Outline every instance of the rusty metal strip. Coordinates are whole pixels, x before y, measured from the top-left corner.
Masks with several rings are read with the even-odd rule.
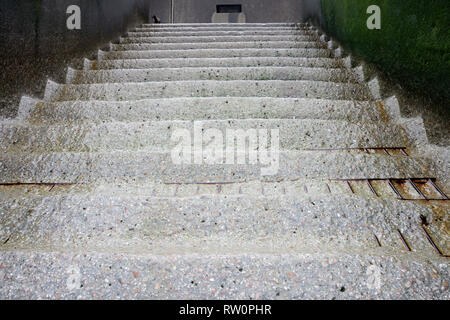
[[[379,239],[375,233],[374,236],[379,247],[382,247],[382,245]]]
[[[399,235],[403,243],[408,250],[408,251],[412,251],[411,247],[410,246],[403,235],[399,229],[397,229]]]
[[[394,150],[401,151],[403,155],[408,156],[408,154],[406,151],[406,147],[359,147],[355,147],[353,148],[313,148],[303,149],[306,151],[362,151],[368,153],[372,150],[377,151],[384,151],[386,154],[391,155],[388,151],[389,150]]]
[[[444,257],[449,257],[443,254],[443,253],[436,244],[432,238],[424,224],[422,224],[422,228],[424,231],[428,241],[429,241],[430,245],[431,244],[438,254]]]
[[[350,181],[346,181],[346,183],[350,191],[354,194],[355,193],[350,183]]]
[[[7,244],[11,238],[12,235],[9,235],[7,239],[3,242],[3,245]]]
[[[0,186],[50,186],[48,187],[55,186],[70,186],[78,184],[76,183],[25,183],[18,182],[14,183],[0,183]]]
[[[331,179],[329,180],[336,181],[349,181],[353,182],[370,180],[371,181],[385,181],[389,180],[396,181],[406,181],[410,179],[415,180],[426,180],[431,179],[435,180],[435,178],[425,177],[418,178],[414,177],[412,178],[345,178]]]
[[[399,199],[404,200],[404,198],[398,190],[393,184],[391,180],[392,179],[388,179],[389,186],[390,186],[395,193],[399,198]]]
[[[229,185],[239,183],[237,182],[165,182],[162,184],[169,185]]]
[[[0,183],[0,188],[1,186],[6,187],[22,186],[39,187],[49,187],[48,193],[49,192],[51,192],[55,187],[60,186],[72,186],[77,184],[75,183],[24,183],[18,182],[16,183]]]
[[[412,185],[415,190],[424,200],[428,200],[424,193],[422,192],[414,182],[412,179],[408,179],[407,181]]]
[[[370,180],[368,179],[367,178],[366,182],[368,185],[371,191],[375,196],[379,197],[379,196],[373,187]]]
[[[412,178],[348,178],[330,179],[330,181],[337,181],[344,182],[350,185],[350,182],[363,182],[367,183],[371,187],[371,191],[378,195],[371,184],[372,181],[383,181],[388,183],[391,188],[399,198],[401,200],[416,201],[420,200],[431,201],[447,201],[449,200],[448,196],[433,182],[437,179],[426,177],[417,178]],[[405,181],[410,183],[419,195],[420,195],[421,199],[412,199],[404,198],[398,190],[393,184],[392,181]],[[425,180],[429,181],[436,190],[436,191],[440,193],[443,198],[428,198],[420,189],[416,184],[415,181],[423,181]],[[352,187],[351,189],[352,193],[354,193]]]
[[[428,182],[434,187],[437,192],[441,194],[441,195],[445,200],[449,200],[448,196],[434,183],[433,179],[428,179]]]

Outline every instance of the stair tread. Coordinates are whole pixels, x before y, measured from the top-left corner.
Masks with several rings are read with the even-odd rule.
[[[270,165],[253,164],[239,165],[216,165],[212,166],[196,165],[174,165],[171,152],[137,151],[89,152],[75,153],[68,152],[33,154],[22,153],[16,154],[12,153],[0,155],[0,183],[30,182],[39,183],[68,183],[111,182],[120,181],[124,183],[132,181],[138,182],[149,181],[191,183],[239,182],[256,179],[262,179],[266,181],[275,181],[288,179],[309,178],[329,178],[333,179],[346,178],[391,178],[420,177],[434,178],[435,169],[427,158],[420,158],[380,155],[375,156],[362,153],[353,154],[339,151],[280,151],[279,170],[274,175],[262,176],[263,170]]]
[[[140,69],[157,68],[198,67],[213,67],[234,66],[238,67],[265,66],[288,66],[329,68],[342,68],[342,62],[336,59],[328,58],[304,58],[282,57],[233,57],[231,58],[188,58],[144,59],[103,60],[95,63],[94,68],[97,70],[120,69],[128,69],[133,68]]]
[[[357,83],[357,76],[345,69],[311,68],[288,66],[276,66],[229,67],[226,66],[222,67],[192,67],[170,68],[136,69],[132,68],[128,69],[104,70],[75,70],[69,73],[67,80],[77,84],[127,82],[136,82],[196,80],[300,80]]]
[[[240,42],[245,41],[253,41],[257,42],[264,41],[305,41],[313,39],[313,35],[290,35],[284,36],[277,35],[273,36],[190,36],[168,37],[154,37],[156,36],[148,37],[121,37],[119,42],[123,44],[130,43],[176,43],[209,42],[231,42],[236,41]]]
[[[430,256],[438,255],[429,242],[421,226],[421,216],[428,217],[431,223],[428,227],[436,242],[444,253],[450,253],[444,229],[448,219],[441,222],[434,220],[435,214],[432,208],[412,202],[383,199],[365,199],[342,195],[313,196],[306,198],[298,198],[294,196],[262,197],[245,197],[209,196],[186,198],[156,198],[148,196],[137,196],[111,195],[94,193],[86,195],[69,194],[40,197],[28,197],[0,201],[1,211],[8,211],[8,219],[1,224],[0,241],[8,240],[8,247],[51,246],[63,248],[89,247],[98,249],[116,247],[132,251],[134,247],[144,250],[168,250],[172,247],[183,248],[193,252],[204,252],[200,245],[220,252],[229,248],[243,248],[247,247],[274,252],[281,250],[289,243],[289,248],[293,251],[333,248],[338,251],[379,248],[378,241],[382,244],[382,248],[401,251],[406,249],[398,233],[399,229],[412,249]]]
[[[360,84],[338,83],[332,83],[321,81],[299,80],[292,81],[288,80],[231,80],[227,81],[215,80],[187,80],[185,81],[172,81],[168,82],[160,81],[141,83],[115,83],[80,85],[69,84],[65,85],[55,85],[55,90],[46,95],[44,99],[53,101],[76,100],[137,100],[147,98],[182,97],[229,96],[250,97],[248,96],[279,97],[320,98],[342,100],[363,100],[369,97],[367,86]]]
[[[136,50],[99,52],[101,60],[106,59],[137,59],[160,58],[210,58],[233,57],[253,57],[257,56],[282,57],[298,57],[305,58],[310,57],[314,58],[321,57],[331,57],[331,53],[328,49],[306,48],[275,48],[277,49],[261,48],[256,49],[254,48],[234,48],[230,49],[190,49],[168,50]]]
[[[111,44],[111,50],[118,51],[128,51],[139,50],[143,51],[154,50],[169,50],[173,51],[180,50],[193,50],[198,49],[202,50],[211,49],[221,49],[225,50],[240,49],[270,49],[274,50],[279,49],[326,49],[327,45],[324,43],[319,43],[315,41],[266,41],[256,42],[254,41],[250,42],[246,41],[224,42],[216,41],[218,42],[203,42],[191,43],[187,42],[181,43],[141,43],[119,44]]]
[[[50,125],[32,125],[22,122],[7,122],[0,125],[0,136],[2,143],[0,150],[4,152],[38,152],[63,151],[136,150],[142,149],[171,151],[179,142],[171,141],[175,130],[188,129],[191,134],[197,125],[204,129],[219,129],[225,138],[228,130],[253,130],[262,129],[266,130],[279,129],[279,150],[299,150],[311,148],[361,148],[408,147],[408,143],[400,128],[391,124],[358,123],[354,124],[346,121],[328,120],[294,119],[227,119],[225,120],[205,120],[196,122],[176,120],[137,122],[111,122],[98,124],[93,123]]]
[[[28,121],[35,124],[46,123],[96,121],[123,121],[174,120],[197,120],[244,119],[248,118],[265,119],[306,119],[345,120],[349,122],[359,122],[364,121],[378,123],[383,121],[382,116],[376,107],[369,102],[357,101],[342,101],[314,99],[288,98],[240,97],[200,97],[196,98],[189,97],[183,98],[150,99],[131,101],[77,101],[55,102],[32,102],[34,108]]]
[[[449,299],[449,292],[444,284],[448,276],[448,271],[442,261],[413,261],[407,256],[400,255],[396,256],[315,254],[276,254],[272,255],[248,254],[223,256],[219,255],[202,256],[198,255],[140,255],[114,254],[12,251],[0,253],[4,268],[1,272],[9,275],[4,286],[0,287],[1,297],[35,299],[41,297],[65,299],[229,299],[329,299],[337,298],[366,299],[376,297],[380,299]],[[414,278],[413,289],[405,285]]]

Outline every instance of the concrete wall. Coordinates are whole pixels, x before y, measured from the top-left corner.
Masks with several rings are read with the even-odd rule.
[[[173,22],[178,23],[207,23],[216,22],[223,19],[228,14],[222,14],[222,17],[214,14],[216,10],[216,5],[223,4],[241,4],[242,8],[243,14],[229,14],[229,22],[242,22],[244,18],[246,23],[268,22],[299,22],[303,20],[303,10],[304,0],[207,0],[172,0],[151,0],[151,14],[160,17],[163,23],[168,23],[172,22],[172,2],[173,4]]]
[[[130,26],[148,20],[149,8],[149,0],[0,0],[0,71],[0,116],[12,116],[17,107],[18,100],[22,94],[37,96],[42,93],[47,78],[51,78],[57,81],[64,81],[64,68],[79,58],[93,54],[98,48],[122,33]],[[66,26],[67,15],[66,10],[69,5],[78,5],[81,9],[81,30],[68,30]]]

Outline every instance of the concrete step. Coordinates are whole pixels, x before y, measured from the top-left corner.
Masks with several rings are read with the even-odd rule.
[[[196,130],[200,132],[210,129],[220,130],[221,134],[225,137],[228,130],[245,130],[244,134],[249,130],[254,130],[256,135],[258,130],[279,130],[279,147],[283,150],[301,150],[311,148],[370,148],[396,146],[406,147],[408,141],[398,126],[367,123],[352,124],[345,121],[325,120],[309,120],[276,119],[264,120],[247,119],[237,120],[175,121],[130,122],[112,122],[97,124],[86,123],[78,125],[65,124],[52,126],[45,125],[35,126],[24,123],[4,122],[0,127],[1,152],[53,152],[68,151],[73,152],[127,150],[172,151],[179,143],[179,138],[172,142],[172,138],[178,130],[187,130],[192,136]]]
[[[152,99],[122,102],[88,101],[54,102],[36,102],[33,110],[29,119],[33,124],[50,124],[60,122],[76,122],[93,121],[97,122],[110,121],[122,121],[129,122],[167,120],[197,120],[244,119],[248,118],[261,119],[305,119],[344,120],[350,122],[369,122],[378,123],[383,120],[376,106],[368,102],[339,101],[329,100],[288,98],[218,97],[208,97],[206,98],[184,98]]]
[[[170,28],[175,29],[187,27],[191,27],[200,28],[205,27],[209,28],[214,27],[220,28],[227,27],[232,28],[230,27],[255,28],[265,28],[288,27],[292,28],[301,27],[308,27],[308,24],[298,23],[178,23],[174,24],[168,23],[162,23],[160,24],[143,24],[140,26],[145,27],[158,29],[161,28]]]
[[[1,212],[8,212],[8,219],[2,219],[0,233],[1,249],[37,247],[55,249],[95,251],[99,252],[112,250],[124,253],[150,252],[163,255],[176,251],[204,254],[210,252],[231,254],[238,247],[238,252],[267,253],[320,251],[357,252],[362,253],[380,248],[396,251],[409,251],[404,244],[398,230],[414,252],[422,252],[424,256],[440,257],[429,242],[421,224],[421,216],[429,217],[429,221],[434,221],[435,214],[431,208],[425,205],[397,200],[363,199],[344,195],[312,196],[305,198],[287,196],[270,197],[238,196],[208,196],[188,198],[157,198],[149,196],[133,196],[97,194],[73,195],[51,195],[40,197],[13,198],[0,202]],[[449,222],[432,222],[428,229],[438,231]],[[437,243],[445,245],[446,235],[439,232],[433,235]],[[450,247],[447,243],[442,252],[449,252]]]
[[[0,295],[6,299],[188,299],[251,299],[255,300],[296,299],[435,299],[449,300],[447,280],[449,276],[446,262],[442,260],[423,259],[419,255],[403,254],[396,255],[319,253],[289,254],[237,254],[221,255],[214,253],[207,255],[188,254],[154,255],[147,253],[136,255],[118,253],[52,252],[40,250],[35,252],[14,250],[1,252],[3,284],[0,288]]]
[[[92,69],[100,70],[123,69],[139,69],[162,68],[202,67],[260,67],[267,66],[279,67],[284,66],[299,67],[322,68],[334,69],[343,67],[342,61],[338,59],[324,58],[304,58],[282,57],[242,57],[238,58],[191,58],[187,59],[183,58],[167,59],[136,59],[114,60],[102,60],[94,64]]]
[[[258,81],[252,80],[233,80],[227,81],[204,80],[200,81],[182,81],[160,82],[92,84],[88,85],[60,85],[48,82],[44,100],[51,101],[80,100],[84,101],[91,100],[118,101],[136,100],[150,98],[195,97],[287,97],[347,100],[365,100],[369,98],[367,86],[361,84],[337,83],[318,81],[291,81],[269,80]]]
[[[140,50],[144,51],[149,50],[182,50],[205,49],[246,49],[244,48],[252,49],[265,48],[269,49],[298,48],[303,49],[307,48],[326,49],[327,47],[326,43],[323,43],[315,41],[279,41],[249,42],[237,41],[235,42],[210,42],[188,43],[144,43],[122,44],[111,44],[111,49],[119,51],[134,50]]]
[[[143,151],[113,151],[115,152],[77,153],[45,153],[39,154],[17,153],[0,154],[0,183],[99,183],[142,183],[151,181],[169,183],[217,183],[240,182],[258,179],[267,181],[295,180],[300,178],[317,179],[339,178],[360,179],[394,178],[403,179],[409,177],[436,177],[434,165],[426,158],[420,158],[400,156],[374,155],[359,153],[350,153],[339,151],[280,151],[279,158],[275,156],[268,161],[256,164],[240,164],[228,165],[222,164],[208,165],[203,162],[199,164],[174,164],[174,153],[162,153]]]
[[[160,183],[151,181],[113,184],[109,183],[99,184],[75,184],[71,185],[49,184],[26,184],[0,185],[0,202],[8,203],[17,199],[30,199],[34,197],[43,199],[48,197],[70,195],[86,196],[93,195],[115,196],[119,197],[128,196],[137,197],[168,198],[225,197],[292,197],[298,200],[306,200],[312,197],[326,198],[330,196],[337,198],[341,196],[365,200],[391,201],[400,199],[387,180],[371,180],[371,188],[365,180],[349,182],[343,180],[313,179],[300,178],[295,180],[270,181],[250,180],[244,182],[224,183]],[[433,217],[427,216],[432,233],[444,235],[448,234],[444,225],[448,223],[449,216],[447,215],[450,205],[449,201],[439,201],[435,200],[423,201],[423,197],[408,183],[396,181],[391,181],[403,197],[407,203],[426,206],[434,212]],[[428,198],[439,199],[443,198],[436,190],[432,190],[429,185],[417,183]],[[434,182],[447,194],[449,189],[443,185],[443,179]],[[442,239],[441,247],[448,247],[447,236]],[[435,228],[436,224],[444,228]],[[375,190],[376,194],[371,190]]]
[[[326,49],[309,48],[297,49],[299,48],[289,49],[253,49],[245,48],[243,49],[204,49],[182,50],[152,50],[108,51],[109,52],[99,51],[99,59],[152,59],[191,58],[219,58],[242,57],[288,57],[311,58],[331,58],[332,54],[330,50]]]
[[[314,35],[314,32],[307,30],[301,30],[291,29],[289,30],[225,30],[227,31],[222,30],[206,31],[198,30],[190,31],[186,30],[178,31],[160,31],[162,30],[154,31],[141,30],[137,31],[131,31],[126,33],[126,37],[173,37],[204,36],[272,36],[286,36],[301,35],[310,36]]]
[[[204,31],[266,31],[290,31],[297,30],[301,31],[304,30],[306,31],[313,30],[309,27],[303,27],[281,26],[261,27],[229,26],[222,25],[220,26],[203,26],[191,27],[193,26],[177,27],[177,28],[165,26],[156,27],[148,26],[140,26],[132,29],[129,31],[136,32],[181,32]]]
[[[279,35],[273,36],[267,36],[259,35],[257,36],[194,36],[162,37],[154,37],[156,36],[148,37],[120,37],[119,43],[125,44],[132,43],[183,43],[206,42],[242,42],[253,41],[257,42],[266,41],[308,41],[316,39],[313,35],[291,35],[283,36]]]
[[[358,83],[358,76],[345,69],[308,68],[288,66],[282,67],[210,67],[206,68],[196,67],[170,68],[136,69],[94,70],[85,71],[69,69],[66,82],[78,84],[115,83],[140,82],[165,81],[184,81],[209,80],[301,80],[324,81],[342,83]]]

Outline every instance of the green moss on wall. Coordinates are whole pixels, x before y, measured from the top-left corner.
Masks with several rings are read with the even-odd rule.
[[[397,0],[321,0],[322,11],[324,18],[324,26],[328,32],[339,40],[342,44],[367,61],[374,63],[382,70],[397,78],[402,84],[438,98],[450,99],[450,0],[417,0],[413,1]],[[368,30],[366,23],[369,16],[366,12],[369,5],[378,5],[381,9],[381,30]]]

